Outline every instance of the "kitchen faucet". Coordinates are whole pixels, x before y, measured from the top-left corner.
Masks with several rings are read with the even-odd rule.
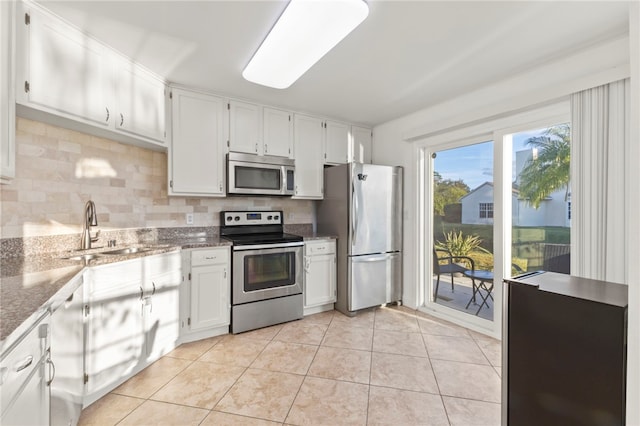
[[[95,205],[93,201],[89,200],[85,206],[85,218],[83,231],[81,241],[81,249],[83,250],[92,248],[90,243],[98,241],[100,231],[98,230],[95,237],[91,237],[90,231],[90,227],[98,225],[97,221],[97,217]]]

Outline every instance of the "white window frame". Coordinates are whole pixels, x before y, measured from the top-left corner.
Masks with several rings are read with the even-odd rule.
[[[523,131],[539,128],[549,127],[555,124],[570,122],[570,108],[568,99],[561,99],[553,103],[516,114],[492,119],[465,127],[417,140],[415,145],[418,173],[416,173],[418,193],[417,214],[419,237],[417,242],[419,291],[418,310],[445,319],[496,338],[501,339],[503,332],[503,285],[499,284],[511,274],[511,240],[512,146],[511,135]],[[488,141],[494,141],[494,197],[493,204],[494,260],[494,318],[492,322],[436,303],[433,299],[432,269],[431,254],[433,240],[427,236],[433,235],[433,168],[432,155],[439,151],[456,148]]]

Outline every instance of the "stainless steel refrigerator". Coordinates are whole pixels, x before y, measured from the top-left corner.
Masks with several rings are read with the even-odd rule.
[[[336,309],[347,315],[353,315],[359,310],[401,300],[402,294],[402,258],[403,168],[397,167],[356,163],[324,168],[324,199],[319,203],[317,213],[317,232],[337,236],[337,294]]]

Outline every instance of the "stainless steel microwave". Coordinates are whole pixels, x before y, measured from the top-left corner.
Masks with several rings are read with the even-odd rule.
[[[263,195],[293,195],[295,191],[295,163],[293,159],[270,156],[260,156],[256,155],[230,152],[228,156],[227,171],[228,194]]]

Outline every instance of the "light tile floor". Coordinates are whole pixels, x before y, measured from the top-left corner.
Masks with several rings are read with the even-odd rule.
[[[80,425],[342,425],[500,425],[500,342],[496,340],[441,320],[401,307],[388,307],[362,313],[352,318],[333,311],[310,316],[298,321],[235,335],[221,336],[182,345],[83,411]]]

